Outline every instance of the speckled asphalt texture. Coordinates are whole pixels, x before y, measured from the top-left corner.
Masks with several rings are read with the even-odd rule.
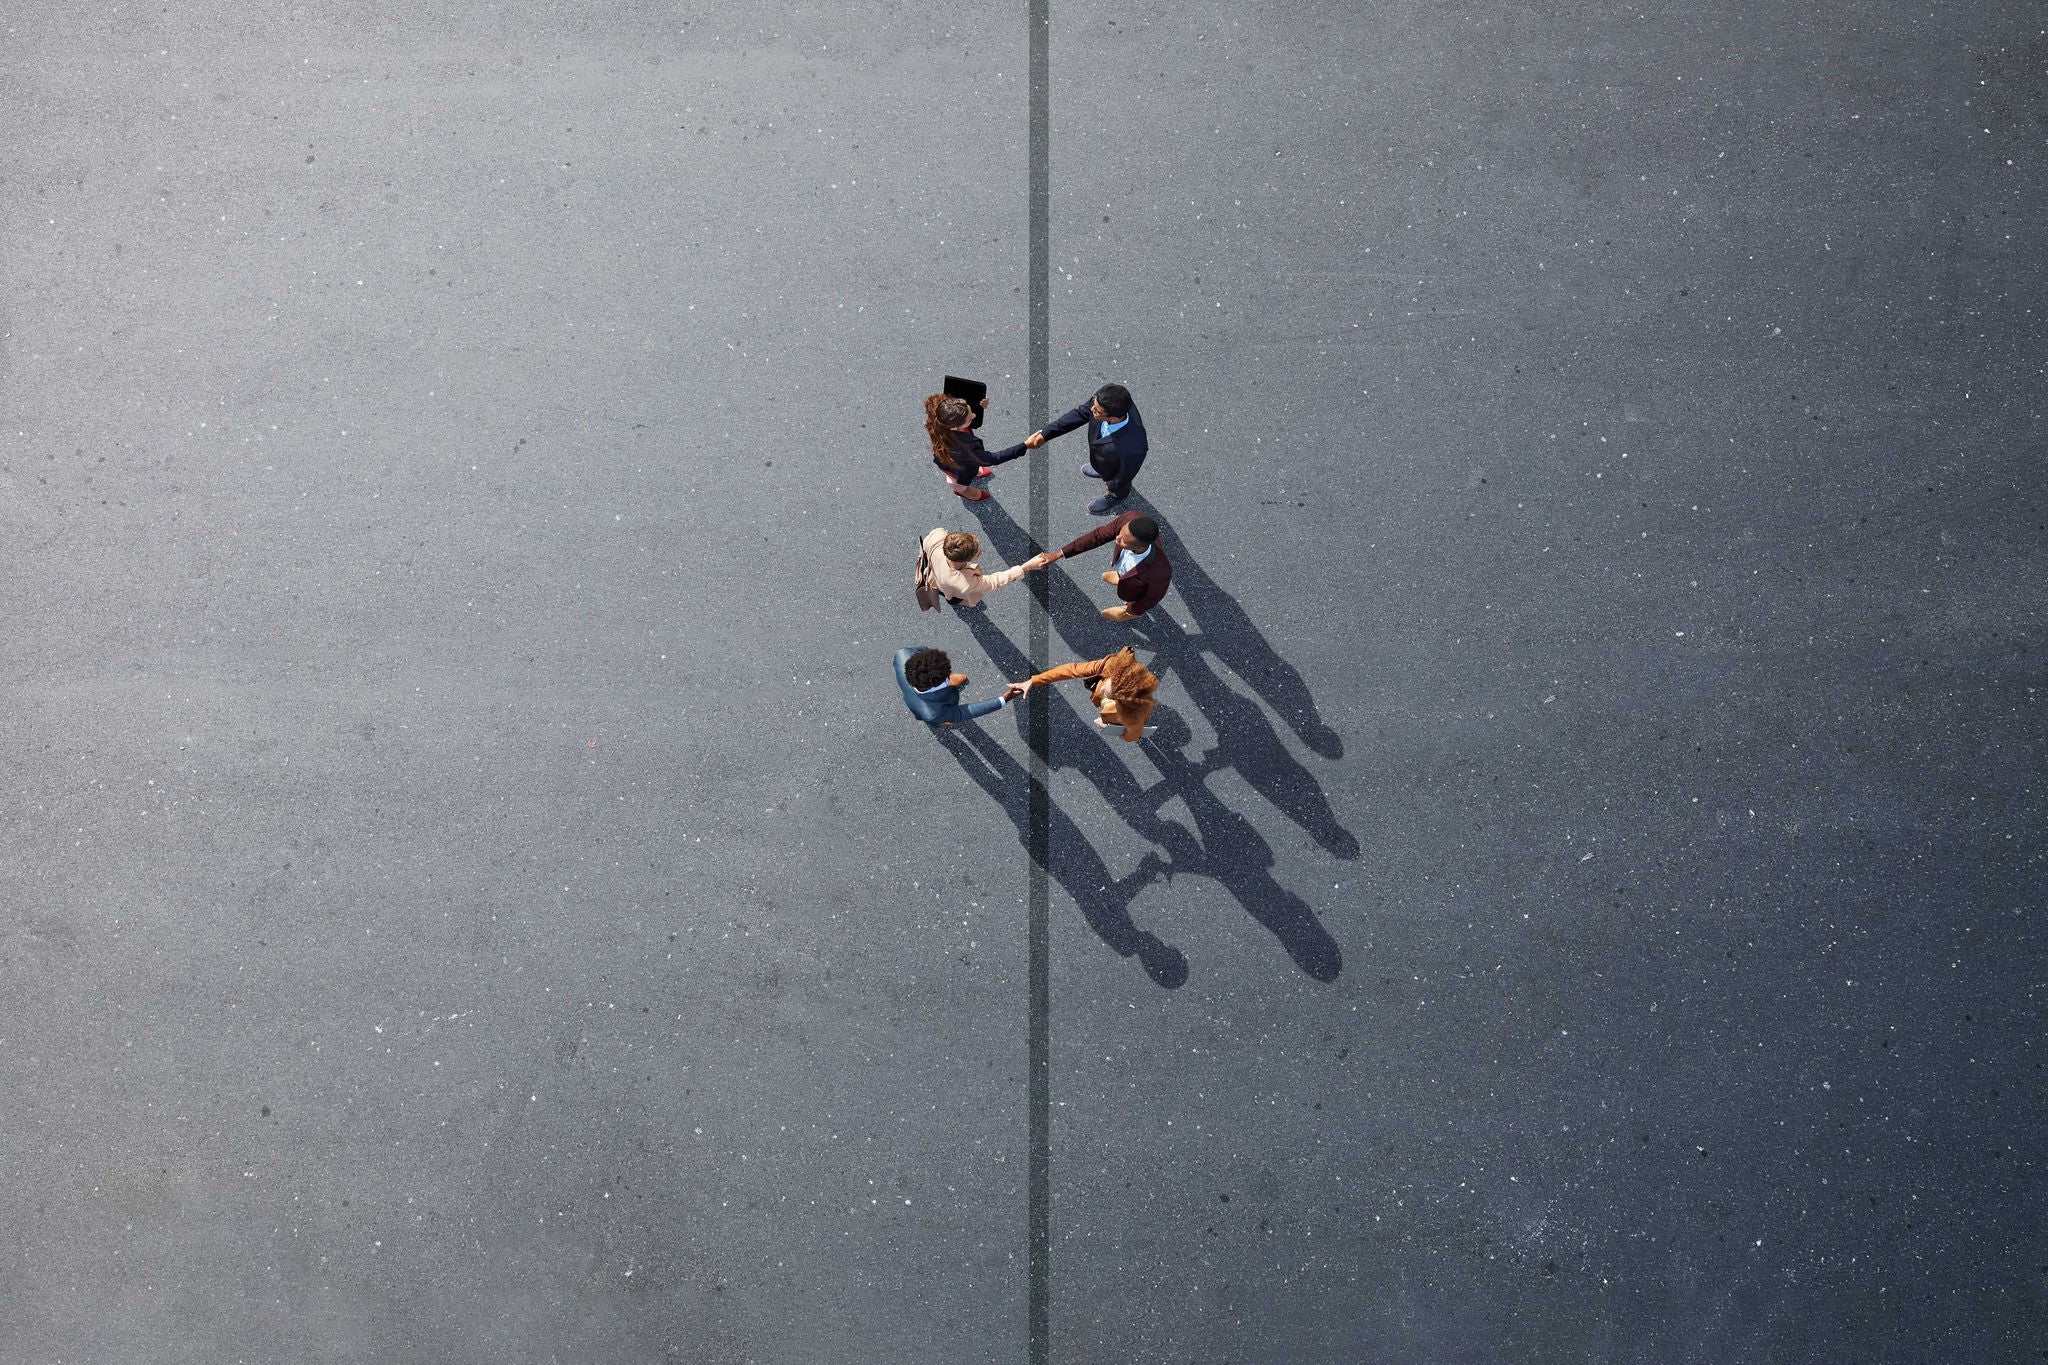
[[[1025,435],[1025,6],[399,2],[108,7],[25,0],[0,35],[0,758],[0,1359],[9,1362],[1010,1362],[1024,1359],[1026,739],[1017,710],[938,736],[906,716],[887,666],[900,644],[945,646],[980,697],[1025,670],[1026,589],[921,619],[911,599],[914,542],[935,524],[982,533],[987,570],[1029,554],[1022,462],[975,508],[951,498],[923,450],[920,401],[946,371],[990,381],[992,442]],[[1052,701],[1052,1359],[1063,1362],[2026,1362],[2044,1356],[2042,717],[2048,36],[2026,5],[1079,4],[1053,0],[1052,403],[1126,382],[1154,442],[1137,492],[1166,528],[1174,589],[1136,628],[1109,625],[1093,559],[1052,568],[1053,663],[1134,642],[1164,682],[1146,742],[1103,734],[1073,684]],[[1048,446],[1055,544],[1090,526],[1078,435]]]

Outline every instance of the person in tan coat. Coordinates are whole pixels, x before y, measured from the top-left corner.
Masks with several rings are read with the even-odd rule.
[[[1029,570],[1043,567],[1051,558],[1041,555],[992,575],[984,575],[979,567],[980,541],[970,532],[949,532],[938,526],[924,537],[921,546],[930,574],[930,585],[955,606],[977,606],[985,595],[1018,580]]]
[[[1074,678],[1091,679],[1090,698],[1100,713],[1096,722],[1099,729],[1121,726],[1125,742],[1140,742],[1147,720],[1153,708],[1158,679],[1138,661],[1132,648],[1127,646],[1102,659],[1063,664],[1035,675],[1024,684],[1012,684],[1004,695],[1012,699],[1025,695],[1031,687]]]

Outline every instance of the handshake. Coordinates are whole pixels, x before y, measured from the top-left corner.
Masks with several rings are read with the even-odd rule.
[[[1029,679],[1022,683],[1015,683],[1008,685],[1002,695],[1002,699],[1007,703],[1021,699],[1028,693],[1032,685]]]
[[[1022,565],[1025,571],[1039,570],[1062,558],[1062,553],[1058,551],[1045,551],[1034,556]]]

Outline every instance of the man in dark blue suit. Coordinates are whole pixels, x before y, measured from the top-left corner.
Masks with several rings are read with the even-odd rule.
[[[1087,403],[1057,417],[1026,439],[1025,445],[1034,450],[1047,440],[1087,426],[1089,456],[1082,473],[1105,482],[1105,494],[1089,505],[1091,514],[1103,515],[1129,495],[1133,478],[1143,463],[1148,450],[1148,433],[1126,387],[1114,383],[1102,386]]]

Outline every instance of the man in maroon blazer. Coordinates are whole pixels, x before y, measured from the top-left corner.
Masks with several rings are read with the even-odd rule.
[[[1080,536],[1056,552],[1047,552],[1037,558],[1045,563],[1081,553],[1113,542],[1115,553],[1111,569],[1102,573],[1103,580],[1115,586],[1121,605],[1101,612],[1106,619],[1126,622],[1144,614],[1162,599],[1171,580],[1171,567],[1158,540],[1158,526],[1152,518],[1132,510]]]

